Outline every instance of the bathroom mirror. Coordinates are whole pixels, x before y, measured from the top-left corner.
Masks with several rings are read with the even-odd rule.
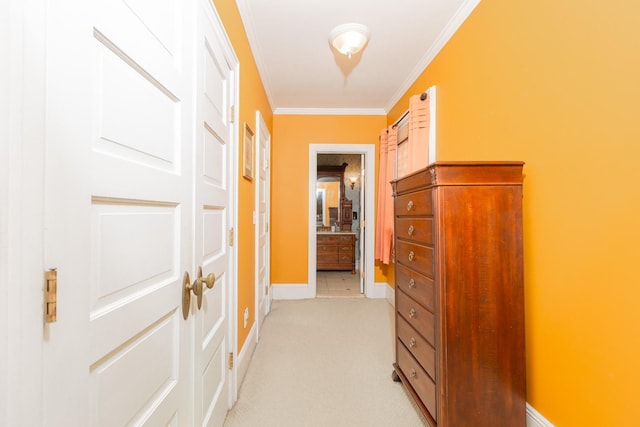
[[[319,229],[328,230],[333,226],[340,228],[340,220],[342,216],[343,205],[345,197],[344,176],[344,170],[348,164],[344,163],[339,166],[317,166],[317,173],[316,191],[317,201],[316,224]]]

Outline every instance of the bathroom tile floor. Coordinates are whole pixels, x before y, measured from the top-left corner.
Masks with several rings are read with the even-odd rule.
[[[356,271],[356,274],[352,274],[351,271],[317,271],[316,282],[316,297],[365,297],[360,292],[359,275],[360,277],[359,271]]]

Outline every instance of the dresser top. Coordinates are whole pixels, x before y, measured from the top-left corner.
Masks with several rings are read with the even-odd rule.
[[[356,234],[355,232],[339,231],[334,232],[330,231],[318,231],[317,234],[324,235],[352,235]]]
[[[418,188],[434,186],[479,185],[522,185],[523,177],[522,173],[524,162],[518,161],[473,161],[465,162],[443,161],[433,163],[427,167],[391,182],[395,194],[400,194]]]

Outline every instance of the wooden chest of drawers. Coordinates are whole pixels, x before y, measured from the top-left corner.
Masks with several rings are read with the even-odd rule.
[[[525,426],[525,383],[524,310],[522,236],[522,162],[440,162],[394,182],[396,263],[395,284],[396,328],[396,362],[394,366],[394,378],[402,381],[432,427],[465,427]]]
[[[316,267],[317,270],[351,270],[355,275],[355,233],[319,233],[316,235],[317,239],[316,256],[317,260]]]

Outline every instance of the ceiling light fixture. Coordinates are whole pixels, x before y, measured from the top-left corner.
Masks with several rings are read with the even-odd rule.
[[[369,31],[367,27],[361,24],[353,23],[347,23],[336,27],[329,33],[329,42],[336,50],[350,58],[354,54],[360,51],[367,43],[369,39]]]

